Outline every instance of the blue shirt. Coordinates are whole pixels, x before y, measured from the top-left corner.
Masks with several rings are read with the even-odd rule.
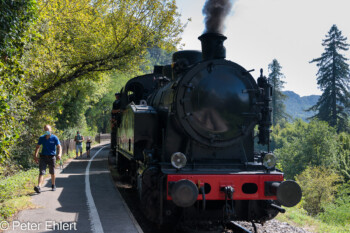
[[[38,143],[38,145],[43,145],[42,150],[42,155],[50,155],[55,156],[56,154],[56,146],[61,144],[60,143],[60,142],[56,135],[51,134],[49,139],[46,139],[46,135],[44,135],[40,136]]]

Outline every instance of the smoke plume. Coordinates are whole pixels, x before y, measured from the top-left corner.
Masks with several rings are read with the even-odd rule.
[[[224,28],[224,21],[226,17],[230,12],[233,4],[232,5],[232,0],[207,0],[202,11],[202,12],[205,17],[205,29],[204,33],[219,33],[223,34]]]

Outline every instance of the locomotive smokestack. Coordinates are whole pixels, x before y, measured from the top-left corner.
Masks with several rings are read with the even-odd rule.
[[[226,50],[223,44],[224,40],[228,38],[218,33],[206,33],[197,38],[201,41],[202,49],[202,56],[203,60],[218,59],[225,58],[226,56]]]
[[[230,12],[232,7],[232,0],[207,0],[202,11],[202,12],[205,17],[205,29],[204,33],[218,33],[223,34],[224,28],[224,21],[226,17]]]
[[[203,60],[215,59],[226,58],[226,50],[222,43],[228,38],[222,35],[224,28],[224,21],[226,17],[230,12],[232,7],[232,0],[207,0],[202,11],[205,16],[205,30],[203,35],[198,38],[201,42],[202,46],[202,52]]]

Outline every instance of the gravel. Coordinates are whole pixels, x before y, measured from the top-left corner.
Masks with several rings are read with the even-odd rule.
[[[274,220],[267,221],[263,226],[260,224],[256,224],[257,229],[258,233],[313,233],[302,228],[293,226],[285,222],[281,222],[277,220],[273,219]],[[253,228],[251,223],[247,222],[236,222],[239,224],[249,230],[253,232]]]

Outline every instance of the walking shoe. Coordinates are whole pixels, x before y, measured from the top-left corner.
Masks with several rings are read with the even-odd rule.
[[[35,192],[39,194],[40,193],[41,193],[40,187],[39,186],[35,186],[34,188]]]
[[[52,185],[52,191],[56,191],[56,185]]]

